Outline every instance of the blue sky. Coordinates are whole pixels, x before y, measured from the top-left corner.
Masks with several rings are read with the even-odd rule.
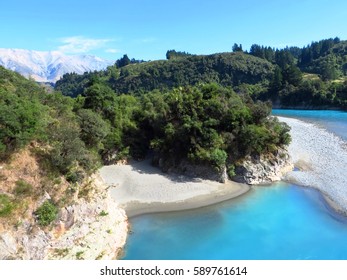
[[[46,51],[51,50],[59,50],[68,54],[87,53],[110,59],[119,59],[124,53],[133,58],[149,60],[164,59],[167,49],[173,49],[198,54],[207,54],[230,51],[234,43],[241,43],[246,50],[254,43],[280,48],[289,45],[303,46],[317,40],[339,36],[343,40],[347,39],[347,0],[341,0],[286,0],[262,0],[228,0],[174,0],[170,1],[148,0],[86,0],[82,1],[72,0],[47,1],[41,0],[22,1],[18,0],[10,0],[0,3],[0,48],[17,48]]]

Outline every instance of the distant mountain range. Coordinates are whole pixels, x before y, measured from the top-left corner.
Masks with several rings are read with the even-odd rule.
[[[114,61],[105,60],[95,56],[89,55],[73,55],[69,56],[57,51],[49,51],[45,52],[20,49],[0,49],[0,65],[1,65],[8,69],[19,73],[28,78],[30,77],[39,82],[49,82],[54,83],[58,80],[65,74],[74,72],[78,74],[82,74],[85,72],[97,70],[98,71],[105,69],[106,67],[114,64]]]

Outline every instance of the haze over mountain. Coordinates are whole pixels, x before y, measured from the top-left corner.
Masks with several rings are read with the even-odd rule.
[[[28,76],[39,82],[52,82],[54,83],[62,77],[66,73],[73,73],[82,74],[85,72],[104,69],[108,66],[114,64],[114,61],[105,60],[92,55],[66,55],[58,51],[36,51],[20,49],[0,49],[0,64],[6,68],[17,72],[28,78]]]

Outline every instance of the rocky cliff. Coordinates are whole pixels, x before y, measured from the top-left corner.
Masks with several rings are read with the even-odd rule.
[[[46,192],[36,197],[33,195],[25,197],[18,196],[13,189],[18,179],[28,182],[39,194],[45,179],[42,174],[35,157],[26,149],[13,157],[10,163],[0,163],[0,194],[12,200],[14,205],[11,215],[0,216],[0,260],[11,259],[41,260],[46,259],[114,259],[119,257],[126,240],[128,229],[128,222],[125,213],[110,196],[106,186],[98,175],[94,175],[85,182],[84,188],[79,191],[71,192],[71,197],[65,197],[68,201],[63,208],[59,209],[58,217],[51,225],[44,227],[38,224],[35,215],[35,210],[45,201],[59,197],[57,193],[64,189],[64,182],[56,186],[57,192],[53,191],[54,187],[50,188],[50,194]],[[4,208],[0,200],[0,211]]]
[[[274,152],[262,155],[251,155],[240,161],[235,166],[235,176],[229,178],[227,172],[227,168],[225,167],[221,169],[214,168],[209,165],[194,165],[185,160],[180,161],[178,164],[168,160],[164,161],[162,158],[156,157],[153,158],[153,164],[168,173],[174,173],[184,175],[189,177],[206,179],[225,183],[228,179],[241,183],[245,183],[250,185],[265,184],[280,180],[285,174],[294,168],[287,150],[283,148],[280,148]]]
[[[238,163],[235,168],[235,175],[232,179],[237,182],[244,183],[252,185],[261,184],[265,184],[280,180],[289,171],[293,170],[294,166],[291,161],[287,150],[282,148],[274,152],[263,155],[254,155],[246,157],[243,161]]]

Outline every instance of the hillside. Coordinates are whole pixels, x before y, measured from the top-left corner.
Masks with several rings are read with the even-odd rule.
[[[130,93],[137,94],[154,90],[154,89],[165,90],[180,86],[195,85],[202,83],[207,83],[214,82],[224,86],[232,86],[239,85],[243,83],[256,84],[270,79],[274,68],[272,64],[263,59],[239,52],[240,53],[223,53],[203,56],[203,55],[198,56],[192,55],[175,59],[154,61],[136,64],[131,64],[123,67],[117,68],[117,66],[108,67],[107,71],[102,71],[95,75],[90,73],[80,76],[72,74],[66,74],[56,85],[56,90],[61,91],[64,95],[75,96],[82,94],[84,89],[91,77],[98,77],[113,89],[116,93]]]
[[[127,232],[127,224],[125,214],[110,198],[105,187],[93,174],[98,165],[98,160],[91,150],[86,147],[80,135],[80,126],[72,109],[73,101],[58,94],[48,94],[34,82],[26,79],[17,73],[7,70],[0,66],[0,255],[0,259],[29,259],[62,258],[77,259],[114,258],[120,248],[124,245]],[[106,231],[115,232],[117,236],[109,235]],[[111,213],[105,217],[99,213]],[[86,243],[94,244],[87,248]]]
[[[0,49],[0,65],[10,70],[17,72],[26,77],[31,78],[38,82],[47,82],[54,83],[62,77],[66,73],[73,73],[82,74],[86,72],[103,70],[108,66],[113,64],[115,62],[107,61],[97,57],[89,55],[79,55],[69,56],[57,51],[44,52],[18,49]]]
[[[305,108],[347,108],[347,57],[346,53],[347,47],[347,41],[342,41],[338,38],[313,42],[304,48],[294,47],[287,47],[283,49],[279,49],[253,44],[248,52],[240,49],[232,53],[224,53],[208,55],[192,55],[184,52],[168,51],[166,60],[155,61],[126,65],[117,65],[109,67],[104,71],[100,71],[96,73],[87,73],[83,75],[67,74],[56,83],[56,89],[66,95],[75,97],[79,94],[83,95],[85,91],[93,82],[97,81],[109,87],[117,94],[129,93],[137,95],[155,90],[165,91],[176,87],[214,82],[220,85],[232,87],[237,93],[250,95],[253,100],[271,101],[278,107]]]

